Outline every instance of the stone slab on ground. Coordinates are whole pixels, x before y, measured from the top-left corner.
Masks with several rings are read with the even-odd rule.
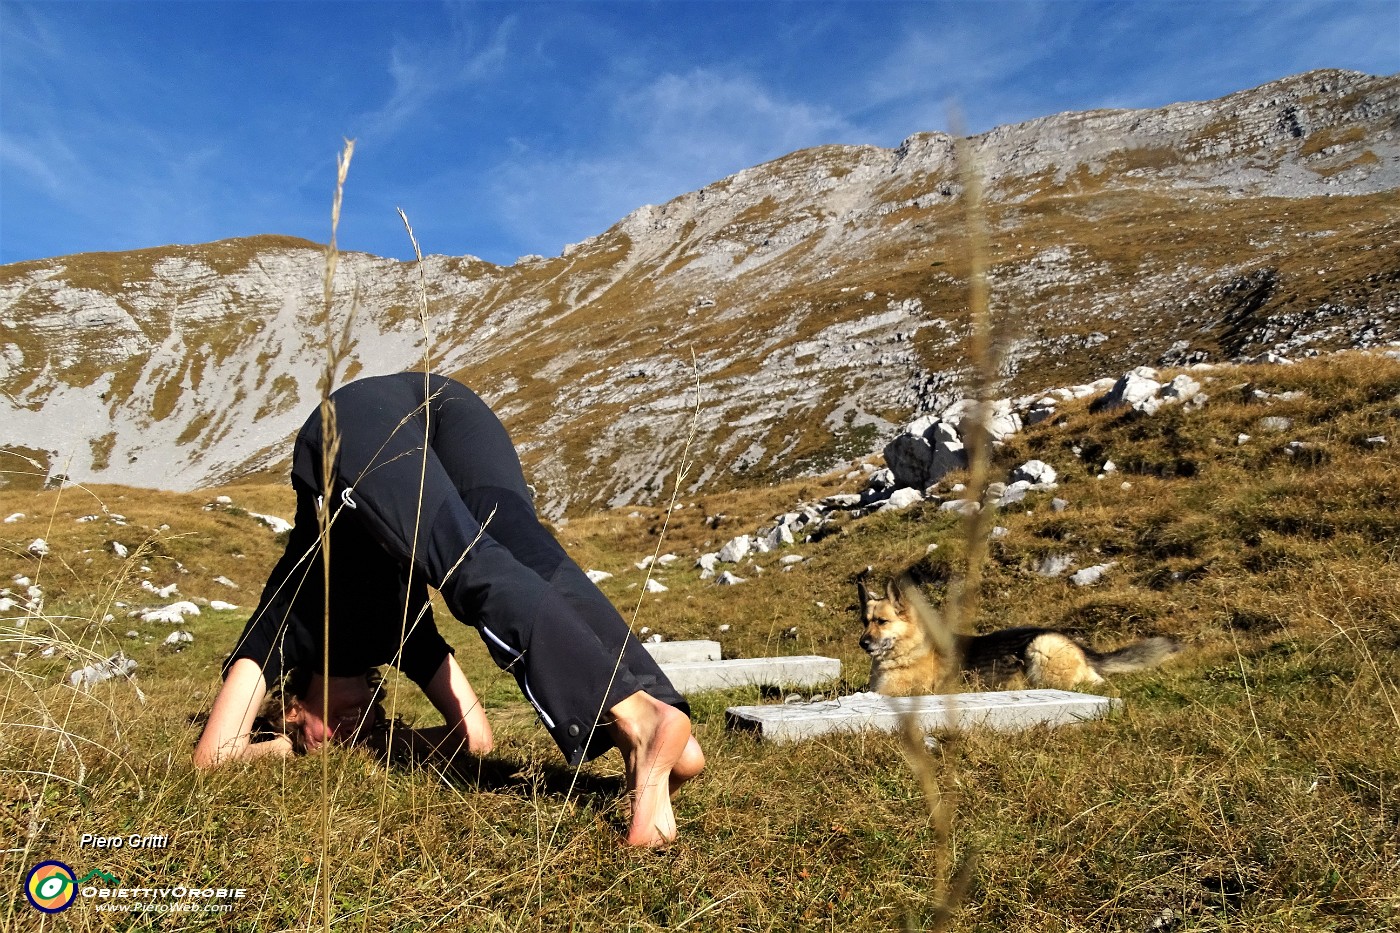
[[[840,659],[816,656],[792,656],[772,658],[753,658],[688,662],[662,663],[661,667],[678,691],[684,693],[759,685],[801,687],[821,685],[840,678],[841,669]]]
[[[653,643],[644,641],[643,646],[659,664],[682,662],[717,661],[722,659],[721,646],[719,642],[710,640],[679,640]]]
[[[727,724],[730,729],[756,731],[763,740],[794,741],[836,732],[873,731],[895,732],[900,728],[901,716],[913,713],[925,733],[979,727],[1002,731],[1013,731],[1041,724],[1062,725],[1103,717],[1121,704],[1122,700],[1062,690],[1031,689],[1023,690],[905,697],[887,697],[874,693],[860,693],[816,703],[730,707],[727,711]]]

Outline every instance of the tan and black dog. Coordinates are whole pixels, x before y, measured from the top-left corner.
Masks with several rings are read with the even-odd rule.
[[[1050,628],[1017,627],[980,635],[948,633],[945,645],[936,644],[929,636],[930,626],[942,625],[937,618],[920,618],[931,614],[917,594],[888,582],[883,596],[871,595],[862,579],[858,584],[863,632],[859,645],[873,658],[869,689],[890,696],[935,694],[958,674],[993,689],[1004,689],[1022,679],[1031,686],[1067,689],[1078,684],[1103,682],[1103,675],[1133,671],[1156,666],[1181,650],[1177,642],[1165,637],[1148,638],[1103,655]]]

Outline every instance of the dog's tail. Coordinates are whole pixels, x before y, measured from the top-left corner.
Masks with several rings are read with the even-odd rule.
[[[1101,675],[1124,673],[1157,666],[1182,650],[1181,645],[1173,639],[1165,637],[1153,637],[1136,642],[1114,651],[1090,656],[1091,665]]]

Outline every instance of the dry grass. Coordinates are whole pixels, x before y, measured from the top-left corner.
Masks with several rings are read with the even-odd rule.
[[[1109,690],[1127,701],[1121,716],[1071,729],[946,738],[937,753],[958,794],[951,854],[979,853],[972,887],[951,928],[973,931],[1183,930],[1382,931],[1400,919],[1396,894],[1400,705],[1400,578],[1394,573],[1400,505],[1394,492],[1400,363],[1358,354],[1291,365],[1214,372],[1206,408],[1145,418],[1066,406],[1062,423],[1036,426],[996,453],[993,472],[1038,455],[1061,471],[1062,513],[1042,494],[1003,514],[981,587],[984,628],[1015,624],[1067,625],[1101,648],[1147,632],[1177,635],[1188,653],[1168,669],[1115,679]],[[329,754],[331,920],[376,929],[888,929],[933,922],[937,832],[893,736],[844,736],[791,747],[761,745],[722,729],[725,706],[762,700],[757,689],[696,697],[696,723],[711,766],[677,801],[682,840],[662,854],[623,851],[618,845],[620,768],[607,758],[572,776],[474,635],[438,615],[496,723],[499,750],[467,774],[385,767],[352,750]],[[189,766],[194,716],[210,704],[220,664],[280,546],[245,510],[288,515],[290,492],[279,485],[228,488],[234,507],[204,511],[210,498],[112,488],[0,493],[0,513],[28,515],[3,528],[0,583],[24,572],[46,591],[42,613],[5,612],[0,643],[0,743],[7,872],[17,881],[44,857],[108,871],[127,883],[226,882],[251,891],[233,917],[105,915],[79,905],[61,918],[72,929],[301,929],[315,916],[321,762],[252,763],[201,776]],[[837,476],[688,502],[672,514],[666,548],[683,558],[658,574],[671,591],[642,599],[636,562],[653,551],[663,510],[623,509],[571,521],[560,533],[584,564],[618,574],[602,586],[623,607],[641,603],[638,623],[672,638],[718,635],[731,655],[821,653],[844,660],[843,690],[864,688],[867,665],[855,645],[852,575],[868,563],[887,573],[913,565],[935,581],[957,564],[962,531],[932,506],[850,522],[845,533],[796,548],[809,559],[786,573],[767,555],[742,587],[715,587],[689,567],[694,556],[844,482]],[[138,588],[141,579],[246,607],[191,619],[195,642],[179,654],[160,645],[170,626],[129,620],[129,608],[158,600]],[[1028,569],[1050,551],[1118,562],[1101,587],[1081,590]],[[134,677],[79,691],[65,685],[65,673],[120,648],[140,663]],[[171,833],[169,850],[79,850],[80,833]],[[38,928],[37,917],[22,900],[6,905],[0,926]],[[1295,430],[1273,437],[1251,429],[1263,414],[1289,415]],[[395,700],[409,720],[428,718],[428,705],[410,687]],[[149,539],[147,550],[122,561],[103,547],[112,539],[134,547]],[[1293,439],[1317,445],[1326,457],[1283,453]],[[53,550],[41,563],[24,548],[44,536]],[[1098,480],[1104,458],[1132,466]],[[243,585],[235,594],[211,581],[222,573]]]

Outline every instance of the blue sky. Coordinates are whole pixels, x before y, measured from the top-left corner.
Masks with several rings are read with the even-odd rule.
[[[656,203],[796,149],[830,143],[893,145],[914,132],[947,129],[949,101],[956,102],[971,132],[1067,110],[1150,106],[1219,96],[1304,70],[1335,66],[1386,75],[1400,70],[1400,0],[1041,2],[685,2],[299,2],[11,2],[0,0],[0,262],[273,233],[326,240],[336,154],[345,136],[357,139],[339,238],[342,248],[410,259],[413,251],[394,208],[404,208],[426,253],[470,254],[505,264],[526,253],[555,254],[566,244],[600,232],[643,203]]]

